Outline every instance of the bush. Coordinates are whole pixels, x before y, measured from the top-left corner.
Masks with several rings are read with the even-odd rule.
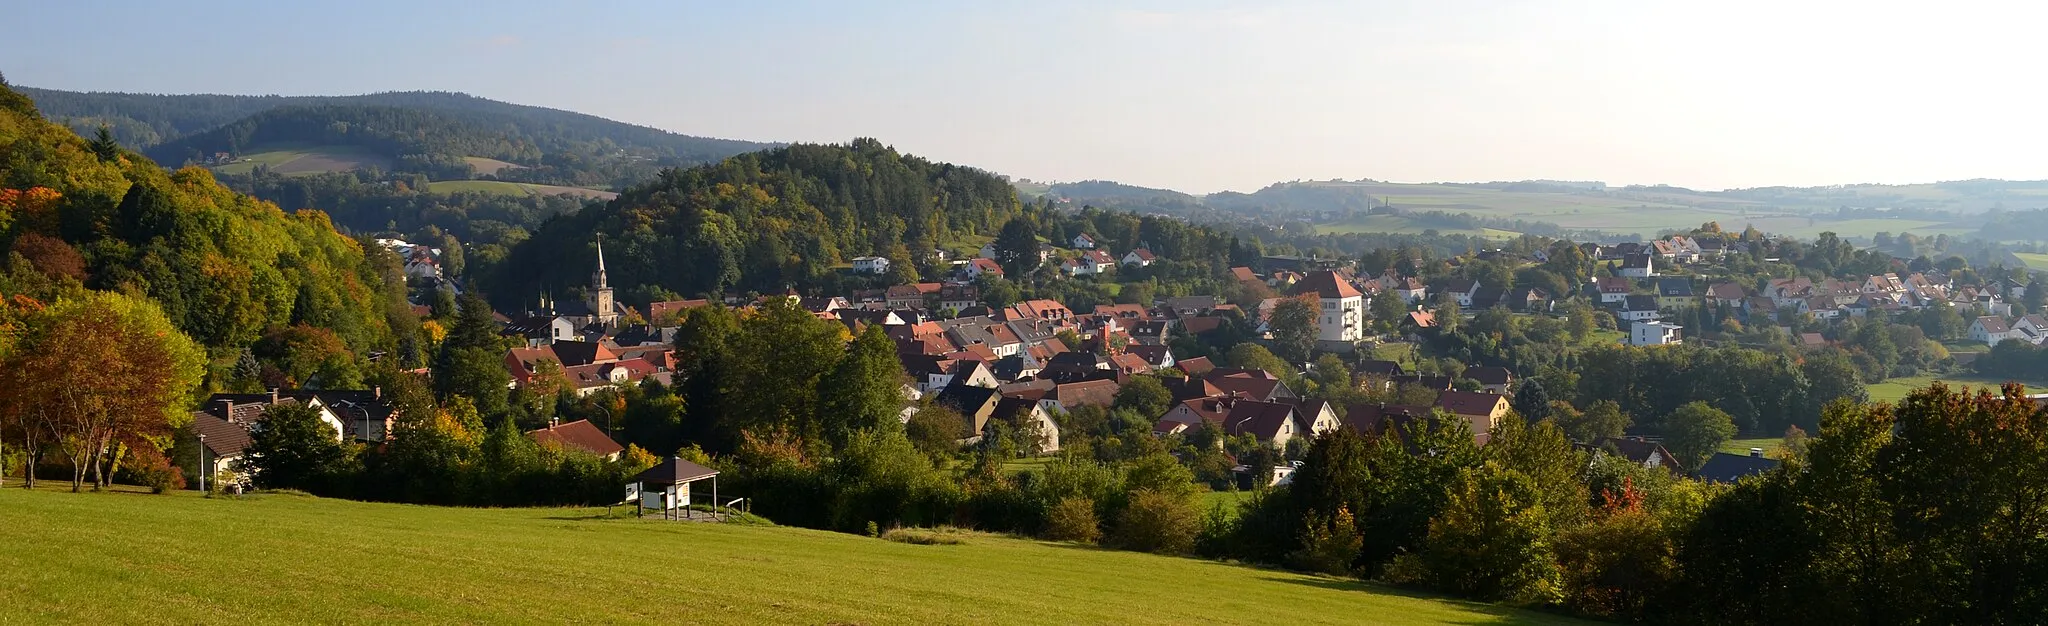
[[[1083,543],[1094,543],[1100,538],[1101,532],[1092,500],[1079,497],[1069,497],[1061,500],[1048,511],[1046,521],[1045,538],[1057,541],[1069,541]]]
[[[1336,514],[1330,516],[1310,515],[1302,538],[1302,548],[1288,555],[1288,565],[1293,568],[1338,576],[1348,575],[1354,572],[1353,565],[1360,555],[1363,545],[1362,537],[1357,530],[1355,519],[1346,507],[1340,506]]]
[[[1126,549],[1166,554],[1184,554],[1190,552],[1201,529],[1200,519],[1189,500],[1149,490],[1131,491],[1129,503],[1120,518],[1115,534],[1115,544]]]
[[[915,545],[960,545],[966,543],[966,539],[977,533],[953,527],[937,527],[933,528],[894,528],[881,535],[884,540]]]

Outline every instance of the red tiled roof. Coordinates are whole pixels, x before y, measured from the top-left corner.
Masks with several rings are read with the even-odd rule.
[[[1177,360],[1177,367],[1190,376],[1202,376],[1214,369],[1214,365],[1208,357],[1195,357],[1193,358]]]
[[[1313,293],[1321,298],[1336,299],[1362,296],[1361,292],[1348,282],[1340,277],[1337,272],[1328,270],[1319,270],[1310,273],[1293,287],[1290,293],[1297,295]]]
[[[1240,281],[1257,281],[1258,279],[1254,272],[1249,267],[1233,267],[1230,270],[1234,278]]]
[[[1082,406],[1092,406],[1109,407],[1115,403],[1115,397],[1119,390],[1118,384],[1111,380],[1093,380],[1057,385],[1051,393],[1059,402],[1064,409],[1069,410]]]
[[[598,427],[585,419],[526,432],[527,436],[542,445],[555,445],[568,449],[581,450],[599,456],[609,456],[623,452],[624,448],[602,432]]]

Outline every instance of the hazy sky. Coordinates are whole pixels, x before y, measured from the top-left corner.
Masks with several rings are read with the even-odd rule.
[[[0,40],[0,69],[13,83],[47,88],[177,93],[346,94],[393,90],[452,90],[519,103],[574,110],[691,134],[778,141],[839,141],[869,135],[913,153],[1039,180],[1105,179],[1198,192],[1252,190],[1280,180],[1362,177],[1398,181],[1476,181],[1545,178],[1676,184],[1702,188],[1995,178],[2048,179],[2048,123],[2038,30],[2048,19],[2048,2],[1520,0],[1015,1],[883,2],[272,2],[15,2],[2,11],[10,25]]]

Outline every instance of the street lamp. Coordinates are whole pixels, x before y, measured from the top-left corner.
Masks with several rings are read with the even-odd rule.
[[[606,417],[605,424],[605,431],[608,436],[613,436],[612,427],[612,415],[608,408],[600,404],[594,404],[593,406],[604,412]]]
[[[206,492],[206,461],[205,457],[207,448],[204,443],[206,438],[206,434],[198,433],[199,448],[198,475],[199,489],[202,493]]]

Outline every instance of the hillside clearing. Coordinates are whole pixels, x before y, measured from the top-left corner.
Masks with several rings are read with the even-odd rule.
[[[454,181],[436,181],[429,184],[429,191],[436,193],[477,192],[505,195],[524,196],[538,195],[542,196],[567,195],[604,200],[616,198],[618,194],[614,192],[575,187],[499,181],[475,180],[458,180]]]
[[[1873,384],[1866,387],[1871,401],[1896,402],[1904,398],[1909,392],[1926,386],[1934,382],[1943,382],[1951,386],[1967,386],[1974,389],[1989,387],[1995,394],[1999,386],[2006,382],[2002,379],[1973,375],[1949,375],[1945,376],[1924,376],[1893,378],[1877,384]],[[2048,388],[2028,384],[2026,389],[2027,393],[2048,393]]]
[[[489,158],[469,156],[463,159],[480,175],[494,175],[505,169],[525,169],[526,166]]]
[[[390,168],[390,159],[356,146],[340,145],[320,146],[272,146],[244,153],[238,161],[213,168],[216,172],[227,174],[249,174],[259,165],[267,166],[274,173],[289,175],[348,171],[367,167]]]
[[[11,573],[0,579],[0,622],[120,623],[439,622],[597,623],[646,622],[710,624],[809,623],[915,624],[964,623],[1236,623],[1575,624],[1568,618],[1423,596],[1354,582],[1202,561],[977,535],[958,546],[922,546],[792,528],[602,519],[603,509],[464,509],[363,503],[281,495],[212,500],[194,495],[84,494],[0,489],[0,569]]]

